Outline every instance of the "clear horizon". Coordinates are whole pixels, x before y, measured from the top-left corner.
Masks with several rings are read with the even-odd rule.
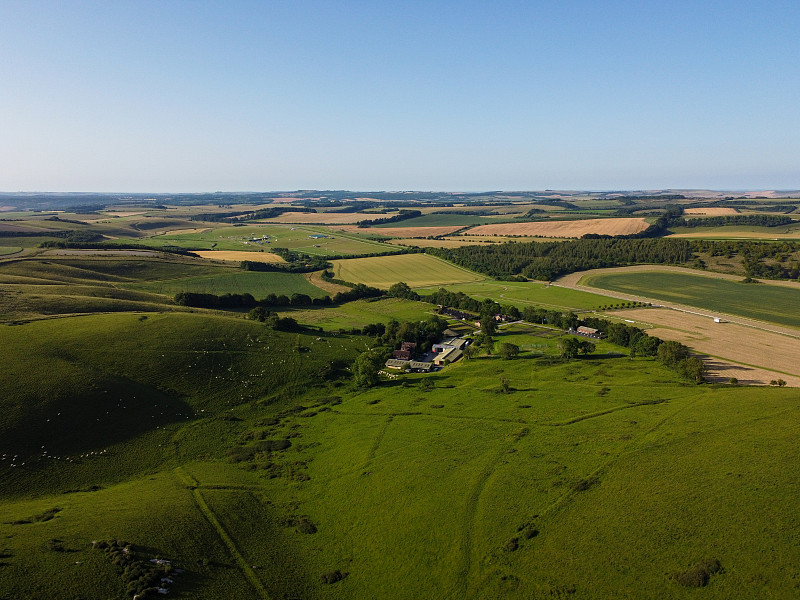
[[[800,190],[800,65],[791,51],[800,23],[800,12],[793,2],[652,2],[567,0],[563,2],[409,2],[401,6],[361,2],[97,2],[66,3],[45,1],[0,3],[0,131],[0,189],[10,193],[70,190],[86,193],[207,193],[211,190],[626,190],[670,189],[739,191]]]

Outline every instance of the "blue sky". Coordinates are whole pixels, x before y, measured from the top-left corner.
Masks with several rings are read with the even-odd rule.
[[[795,38],[800,27],[800,2],[687,1],[409,2],[145,2],[41,2],[0,2],[0,191],[188,191],[323,189],[393,190],[648,189],[663,188],[800,189],[800,52]]]

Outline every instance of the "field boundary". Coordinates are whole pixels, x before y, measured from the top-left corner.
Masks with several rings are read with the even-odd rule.
[[[246,578],[251,584],[260,597],[264,600],[271,600],[261,581],[242,555],[235,543],[204,499],[198,486],[199,482],[181,467],[173,470],[179,480],[185,484],[190,481],[195,483],[188,486],[196,505],[205,518],[216,531]]]

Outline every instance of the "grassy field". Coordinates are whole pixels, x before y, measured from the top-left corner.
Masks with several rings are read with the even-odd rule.
[[[0,283],[8,293],[0,294],[0,322],[62,314],[137,311],[187,310],[170,304],[174,294],[183,291],[221,294],[228,293],[250,293],[259,299],[271,293],[278,295],[300,293],[318,298],[327,293],[310,283],[302,274],[270,272],[247,272],[233,266],[214,264],[204,260],[179,257],[162,258],[123,256],[105,257],[54,257],[46,256],[0,263]]]
[[[219,227],[199,233],[154,236],[141,242],[155,246],[172,245],[206,250],[249,251],[263,249],[267,251],[276,246],[313,255],[356,254],[373,253],[392,248],[381,243],[365,239],[357,235],[317,226],[296,225],[258,224],[239,227],[227,226]],[[324,236],[318,238],[311,236]]]
[[[320,326],[329,331],[344,329],[360,328],[369,323],[388,323],[392,318],[401,321],[420,321],[433,314],[434,306],[423,302],[418,302],[394,298],[355,301],[331,308],[319,309],[293,309],[290,315],[302,323]]]
[[[666,272],[635,272],[585,276],[580,283],[585,285],[693,306],[711,311],[716,311],[800,328],[800,285],[796,291],[788,287],[763,284],[747,284],[739,282],[696,275]]]
[[[0,246],[0,256],[10,255],[21,251],[23,248],[16,246],[7,247],[9,246]]]
[[[239,271],[239,272],[174,279],[143,284],[132,284],[132,287],[160,294],[171,295],[183,291],[221,295],[226,293],[251,294],[259,300],[271,293],[290,296],[295,293],[306,294],[313,298],[328,295],[324,291],[308,282],[302,274],[296,273]]]
[[[461,284],[452,284],[444,286],[449,290],[456,292],[462,292],[472,297],[480,299],[489,298],[503,304],[512,304],[521,309],[527,306],[534,305],[550,308],[569,310],[592,310],[608,304],[609,297],[597,294],[553,286],[538,282],[504,282],[488,280]],[[428,289],[418,290],[422,293],[434,290],[441,286],[433,286]]]
[[[402,281],[413,287],[420,287],[441,284],[469,282],[481,280],[485,277],[425,254],[407,254],[403,255],[340,260],[333,261],[335,277],[342,280],[365,284],[386,289],[394,283]]]
[[[704,239],[705,238],[738,240],[736,239],[755,240],[793,240],[800,239],[800,224],[775,227],[743,226],[730,226],[691,228],[679,227],[671,228],[672,233],[669,237]]]

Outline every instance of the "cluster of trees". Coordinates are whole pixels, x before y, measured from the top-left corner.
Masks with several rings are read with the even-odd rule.
[[[380,344],[391,349],[398,349],[404,341],[417,343],[417,352],[428,352],[434,344],[440,340],[447,326],[447,320],[435,315],[423,321],[416,322],[410,321],[400,322],[393,319],[385,325],[384,330],[380,337]]]
[[[306,255],[294,252],[284,248],[273,248],[272,251],[286,260],[286,263],[271,263],[255,261],[241,261],[240,268],[247,271],[268,272],[283,272],[306,273],[328,268],[331,264],[323,257]]]
[[[570,337],[562,337],[559,341],[559,347],[562,357],[570,359],[578,357],[579,354],[587,355],[595,351],[596,345],[590,341],[569,336]]]
[[[174,304],[200,308],[225,309],[235,309],[261,307],[293,307],[326,306],[339,304],[365,298],[374,298],[386,295],[383,290],[360,284],[355,284],[351,289],[345,292],[339,292],[332,297],[327,295],[319,298],[312,298],[305,294],[295,293],[290,296],[284,295],[269,294],[261,300],[256,300],[250,293],[217,295],[207,293],[185,292],[178,292],[174,298]]]
[[[713,227],[731,225],[773,227],[787,225],[794,223],[792,218],[787,216],[767,215],[727,215],[713,217],[684,219],[681,226],[690,228],[703,227]]]
[[[422,300],[434,304],[480,314],[488,312],[493,312],[493,314],[501,314],[501,305],[490,299],[480,301],[470,297],[462,292],[453,292],[449,291],[444,288],[440,288],[437,291],[429,295],[422,297]]]
[[[756,241],[694,240],[691,243],[692,252],[705,253],[711,256],[722,256],[728,258],[741,257],[746,276],[774,279],[800,279],[800,264],[796,253],[800,250],[800,242],[791,241],[769,242]]]
[[[392,217],[388,217],[375,219],[368,219],[359,221],[356,225],[360,228],[365,228],[377,225],[397,222],[421,216],[422,212],[418,210],[400,210],[398,214]]]
[[[170,563],[160,564],[155,564],[139,557],[128,542],[115,540],[93,542],[93,548],[103,550],[111,561],[121,570],[121,578],[126,587],[126,594],[141,598],[159,598],[158,588],[162,587],[162,578],[174,576],[174,570]]]
[[[640,263],[667,264],[683,264],[692,257],[689,241],[678,239],[614,239],[584,239],[562,242],[532,242],[524,243],[510,242],[502,244],[451,248],[429,248],[426,252],[465,267],[495,277],[518,275],[540,280],[551,280],[559,276],[575,271]]]
[[[419,294],[414,291],[404,282],[399,282],[392,285],[387,292],[388,297],[391,297],[417,301],[421,300]]]
[[[249,319],[258,321],[264,323],[269,327],[276,330],[288,332],[298,331],[302,328],[295,319],[290,317],[281,317],[278,313],[270,311],[263,307],[259,306],[251,310],[248,314]]]

